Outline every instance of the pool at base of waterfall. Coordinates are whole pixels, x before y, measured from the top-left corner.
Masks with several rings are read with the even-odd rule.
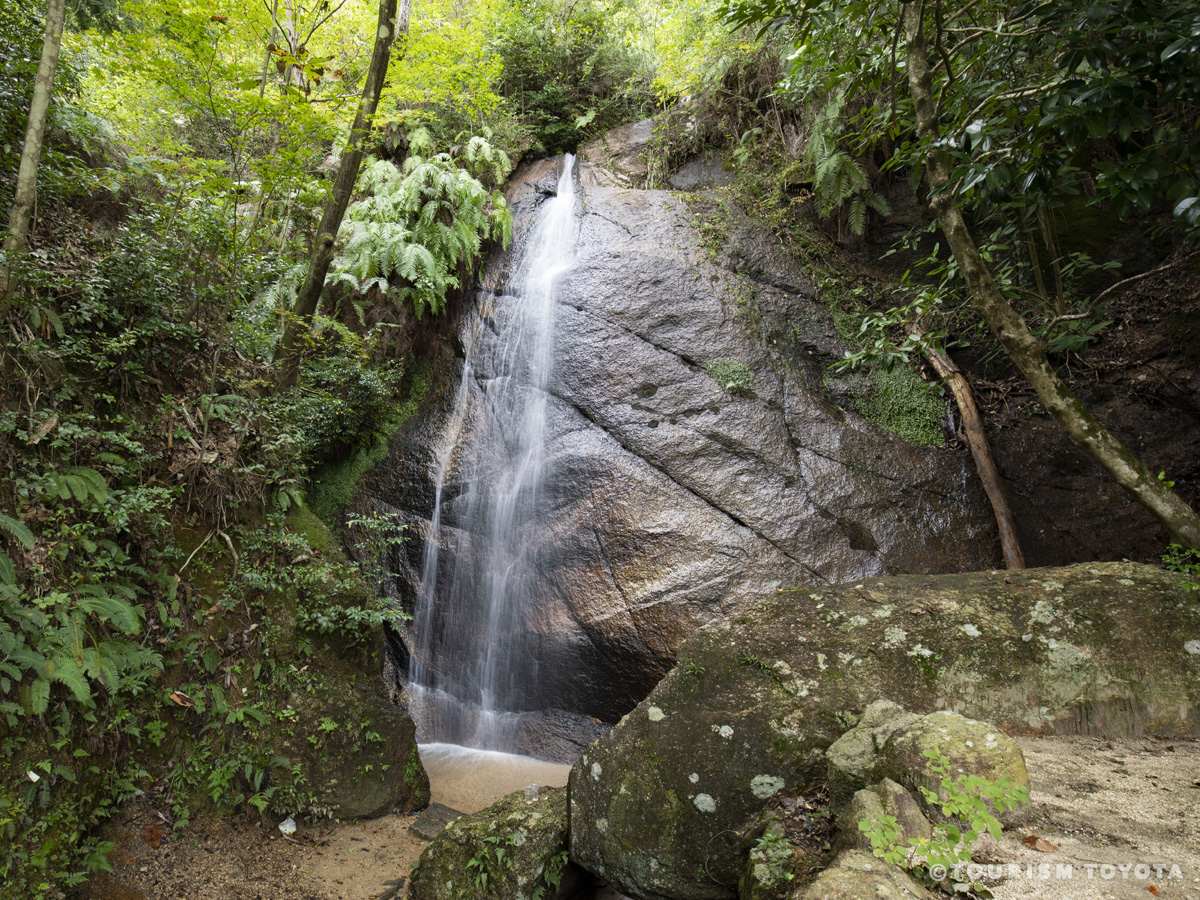
[[[475,749],[447,743],[428,743],[419,745],[421,759],[430,780],[432,802],[439,803],[464,813],[477,812],[504,796],[533,784],[558,787],[566,785],[571,765],[566,763],[555,763],[502,752]]]

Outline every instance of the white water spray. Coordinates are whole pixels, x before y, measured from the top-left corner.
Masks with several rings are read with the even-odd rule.
[[[501,300],[491,324],[498,334],[484,341],[478,328],[471,335],[455,407],[436,452],[435,499],[423,564],[421,592],[417,602],[409,678],[409,703],[422,741],[444,741],[493,750],[520,751],[519,720],[531,707],[531,693],[542,657],[539,639],[528,621],[527,603],[535,574],[530,557],[531,539],[544,518],[543,476],[547,419],[547,387],[552,367],[555,295],[558,282],[573,264],[577,230],[572,155],[565,157],[555,196],[544,203],[513,278],[513,295]],[[462,442],[471,436],[491,442],[487,469],[473,474],[459,498],[454,533],[445,535],[442,523],[443,488],[451,466],[474,464],[480,450]],[[473,415],[485,417],[486,428],[467,428]],[[483,410],[471,411],[472,397],[481,397]]]

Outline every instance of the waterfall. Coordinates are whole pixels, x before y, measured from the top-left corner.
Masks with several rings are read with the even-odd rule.
[[[530,687],[535,684],[542,657],[539,638],[528,619],[527,602],[534,573],[530,542],[544,516],[546,501],[543,490],[548,382],[552,366],[555,294],[558,281],[571,268],[577,235],[572,155],[565,156],[555,196],[543,203],[515,270],[511,295],[500,299],[485,324],[482,314],[467,327],[465,365],[450,418],[435,449],[435,497],[425,549],[413,631],[408,696],[420,739],[511,752],[522,752],[521,720],[531,709]],[[447,477],[456,468],[463,491],[449,502],[443,495]],[[443,503],[455,504],[454,528],[443,527]]]

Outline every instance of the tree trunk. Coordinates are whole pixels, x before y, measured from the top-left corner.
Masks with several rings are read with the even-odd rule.
[[[307,330],[316,311],[327,273],[334,257],[334,244],[357,180],[363,153],[387,72],[392,44],[397,34],[407,34],[413,0],[380,0],[378,30],[368,73],[354,123],[341,157],[337,178],[316,234],[305,279],[299,290],[279,351],[280,366],[277,387],[283,389],[294,385],[298,375],[301,353],[300,341],[302,332]]]
[[[981,481],[991,503],[997,524],[1005,564],[1007,569],[1024,569],[1026,566],[1006,488],[995,463],[969,383],[955,363],[946,354],[929,347],[925,352],[925,356],[950,389],[961,415],[964,433]]]
[[[7,232],[4,239],[5,265],[0,271],[0,323],[7,314],[14,285],[11,270],[14,258],[25,251],[36,196],[37,170],[42,150],[55,72],[59,58],[65,15],[65,0],[48,0],[45,33],[42,53],[35,79],[29,115],[13,203],[10,212]]]
[[[1072,442],[1087,452],[1136,500],[1165,526],[1173,540],[1189,548],[1200,548],[1200,517],[1169,488],[1166,482],[1158,479],[1096,419],[1052,368],[1038,339],[1004,296],[978,250],[951,187],[946,159],[937,144],[938,133],[922,1],[903,5],[908,79],[917,117],[919,134],[929,145],[925,173],[933,196],[931,203],[942,230],[964,276],[973,307],[998,340],[1049,411],[1066,430]]]

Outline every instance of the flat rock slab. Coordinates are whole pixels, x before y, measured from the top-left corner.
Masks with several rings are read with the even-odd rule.
[[[432,841],[443,831],[448,824],[464,814],[463,813],[437,802],[431,804],[418,815],[409,830],[414,834],[426,841]]]
[[[731,897],[743,860],[738,838],[758,821],[771,797],[819,793],[826,781],[826,749],[854,724],[870,702],[890,698],[916,713],[950,709],[1018,731],[1124,735],[1147,733],[1184,738],[1200,734],[1200,605],[1178,575],[1148,566],[1097,562],[1064,568],[959,575],[868,578],[831,588],[781,591],[739,613],[703,628],[679,650],[680,663],[643,703],[589,748],[570,774],[571,858],[629,894],[647,900],[720,900]]]

